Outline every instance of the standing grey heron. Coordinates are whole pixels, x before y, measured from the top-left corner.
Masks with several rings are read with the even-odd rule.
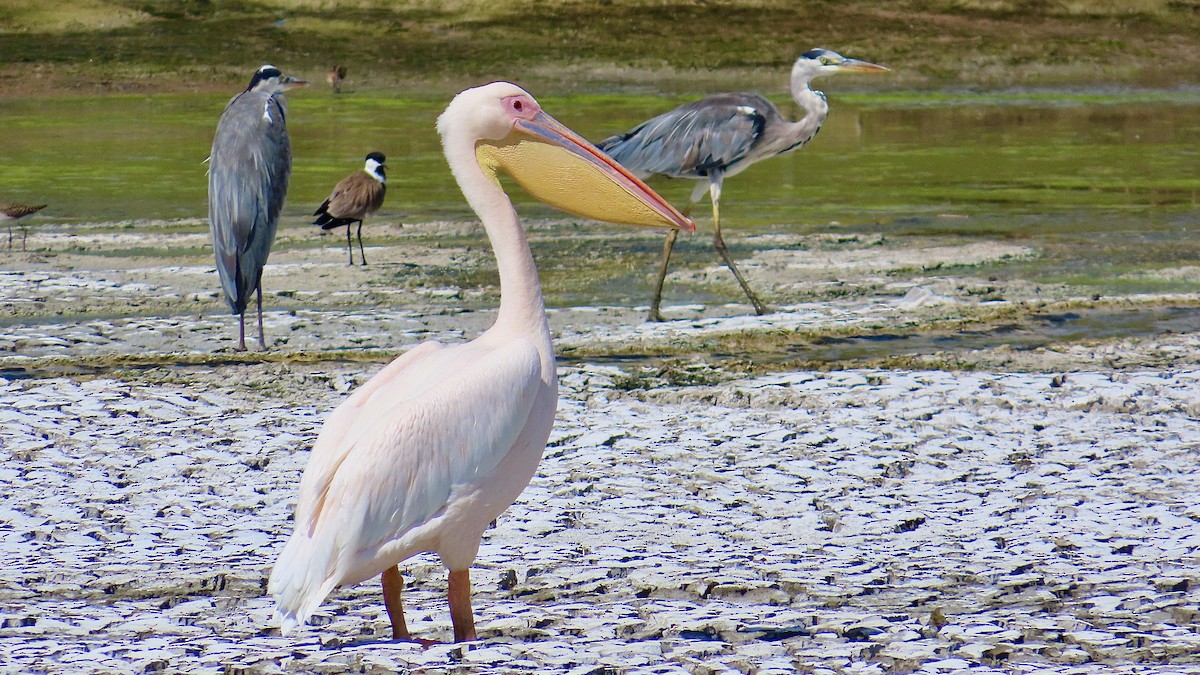
[[[275,235],[277,222],[285,200],[292,164],[292,153],[286,127],[287,106],[283,91],[307,85],[307,81],[287,76],[274,66],[264,64],[255,73],[247,89],[230,100],[220,118],[213,141],[209,167],[209,215],[217,268],[226,300],[234,314],[239,317],[239,350],[245,350],[244,314],[252,293],[257,293],[259,347],[267,348],[263,332],[261,276]]]
[[[353,173],[339,181],[331,194],[312,215],[317,217],[313,224],[319,226],[325,231],[342,226],[346,226],[347,242],[350,259],[350,265],[354,265],[350,227],[354,222],[358,223],[357,235],[363,265],[367,265],[361,236],[363,220],[377,212],[383,203],[386,191],[386,159],[384,153],[372,152],[366,156],[364,169]]]
[[[791,76],[791,94],[806,115],[798,122],[788,121],[769,100],[759,95],[748,93],[718,94],[685,104],[645,122],[626,133],[607,138],[596,145],[640,178],[658,175],[699,180],[684,213],[688,215],[708,191],[713,207],[714,245],[760,316],[768,310],[751,289],[729,254],[721,235],[719,216],[719,202],[723,180],[740,172],[755,163],[802,147],[817,134],[828,114],[828,105],[824,94],[808,87],[814,77],[845,71],[868,72],[887,72],[889,68],[845,57],[832,51],[818,48],[802,54],[793,65]],[[661,321],[660,307],[664,281],[677,232],[672,230],[667,235],[649,316],[649,321]]]
[[[0,207],[0,219],[8,224],[8,249],[12,250],[13,242],[12,224],[18,221],[33,215],[47,206],[46,204],[38,205],[27,205],[14,203]],[[22,251],[26,250],[27,229],[22,223]]]

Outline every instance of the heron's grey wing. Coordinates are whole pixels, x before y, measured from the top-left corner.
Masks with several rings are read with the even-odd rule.
[[[218,270],[227,301],[234,313],[242,313],[256,287],[274,238],[277,221],[285,199],[292,161],[290,143],[286,129],[285,110],[277,99],[246,94],[233,100],[221,117],[214,140],[209,169],[209,213]]]
[[[714,171],[722,171],[747,156],[762,134],[769,117],[779,115],[773,105],[763,97],[751,94],[721,94],[685,104],[645,122],[627,133],[603,140],[597,145],[625,167],[642,176],[660,174],[675,177],[703,177]]]

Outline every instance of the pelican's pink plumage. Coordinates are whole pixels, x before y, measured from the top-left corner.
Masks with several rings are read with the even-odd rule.
[[[456,641],[475,639],[468,570],[475,558],[485,529],[518,497],[535,472],[551,428],[557,404],[555,360],[535,264],[513,206],[495,176],[503,168],[534,196],[578,215],[626,223],[695,230],[691,222],[616,163],[544,113],[528,93],[509,83],[494,83],[459,93],[437,121],[451,172],[486,228],[500,270],[501,304],[495,324],[474,341],[460,345],[422,344],[393,361],[340,405],[329,417],[315,444],[301,481],[294,530],[271,574],[268,590],[276,599],[284,633],[305,622],[333,589],[382,574],[385,600],[396,639],[410,639],[401,608],[398,563],[420,552],[436,552],[450,572],[449,600]]]

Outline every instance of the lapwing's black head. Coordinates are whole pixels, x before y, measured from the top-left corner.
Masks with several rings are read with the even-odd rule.
[[[366,156],[364,170],[369,174],[382,181],[386,179],[386,172],[385,155],[380,152],[372,152]]]
[[[381,182],[388,179],[388,165],[385,165],[383,153],[371,153],[367,158],[366,166],[361,169],[371,175]]]

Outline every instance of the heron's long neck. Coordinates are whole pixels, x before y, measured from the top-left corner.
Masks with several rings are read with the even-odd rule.
[[[811,77],[794,70],[791,82],[791,91],[793,98],[805,113],[802,119],[792,124],[788,132],[788,149],[798,147],[806,143],[814,137],[820,129],[828,115],[828,105],[823,93],[811,89],[809,85]]]
[[[525,233],[509,198],[499,185],[480,168],[471,143],[452,145],[448,141],[446,155],[460,188],[482,221],[494,251],[500,276],[501,301],[496,326],[544,334],[548,345],[548,327],[538,275]]]

